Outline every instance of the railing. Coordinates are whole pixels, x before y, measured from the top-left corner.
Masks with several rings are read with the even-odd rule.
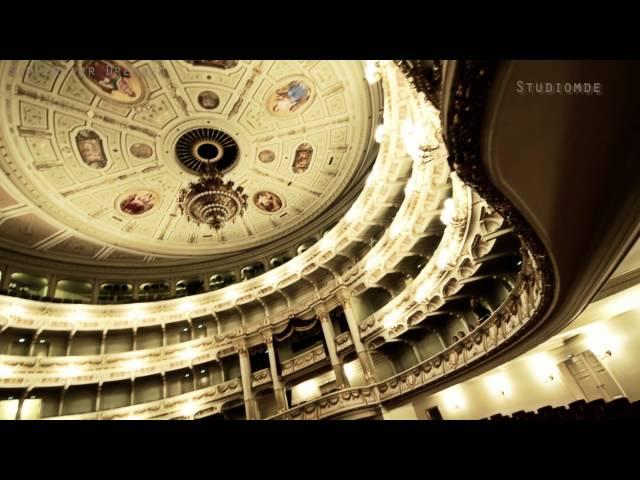
[[[242,388],[240,379],[233,379],[213,386],[160,400],[111,409],[85,413],[43,418],[53,420],[102,420],[153,419],[183,419],[196,417],[205,411],[207,415],[219,413],[222,405],[236,397],[241,397]]]
[[[0,387],[8,388],[52,386],[57,386],[96,383],[146,376],[189,367],[194,363],[198,364],[217,360],[221,353],[229,347],[216,345],[213,338],[204,338],[179,344],[145,350],[125,352],[117,354],[47,357],[0,355],[0,363],[12,370],[11,374],[0,377]]]
[[[472,364],[482,357],[499,348],[520,331],[536,314],[541,304],[543,287],[542,282],[543,277],[532,257],[526,257],[521,272],[514,288],[500,307],[486,320],[468,335],[439,353],[409,369],[381,382],[366,387],[352,388],[329,394],[271,417],[268,419],[317,419],[328,418],[344,412],[382,404],[389,400],[425,387],[434,385],[439,381]]]
[[[270,384],[272,380],[271,373],[270,369],[268,368],[257,371],[252,374],[252,386],[253,388],[267,384]]]
[[[337,352],[340,352],[354,345],[351,337],[350,332],[347,331],[335,337],[336,348]]]
[[[442,71],[442,60],[402,60],[395,63],[407,78],[409,78],[411,82],[417,90],[423,92],[427,98],[436,108],[440,109],[442,102],[442,82],[443,78]]]
[[[286,376],[305,369],[310,366],[327,358],[325,351],[324,344],[321,344],[308,351],[294,357],[286,361],[282,362],[282,376]]]

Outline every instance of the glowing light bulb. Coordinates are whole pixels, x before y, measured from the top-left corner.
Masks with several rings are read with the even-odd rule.
[[[459,385],[455,385],[445,390],[441,393],[443,400],[448,409],[455,410],[464,408],[465,404],[465,398],[463,394],[462,389]]]
[[[185,360],[192,360],[197,356],[197,352],[192,348],[189,348],[182,350],[179,355],[181,356],[179,357]]]
[[[622,341],[621,337],[614,334],[609,327],[602,322],[600,322],[588,326],[584,331],[586,338],[586,345],[596,356],[602,359],[611,356],[615,353],[620,351]]]
[[[189,313],[193,311],[194,309],[194,305],[190,302],[184,302],[180,304],[178,308],[179,312],[184,313]]]
[[[264,282],[265,286],[270,286],[274,287],[277,285],[279,278],[278,274],[274,272],[269,272],[265,277]]]
[[[365,78],[369,84],[374,84],[381,79],[381,73],[378,67],[378,61],[372,60],[367,60],[365,63]]]
[[[239,292],[234,288],[230,288],[225,294],[225,299],[228,301],[234,302],[239,296]]]
[[[542,383],[551,383],[558,375],[556,363],[548,353],[539,353],[532,356],[527,359],[530,368],[537,379]]]
[[[70,314],[69,319],[73,322],[77,322],[82,321],[86,319],[86,314],[85,312],[80,310],[76,310]]]
[[[297,257],[295,257],[289,261],[288,266],[288,270],[293,273],[299,273],[303,270],[304,264],[301,258]]]
[[[408,229],[408,222],[404,220],[400,220],[402,221],[394,221],[390,227],[389,231],[390,233],[390,237],[394,239],[398,237]]]
[[[420,285],[417,289],[414,297],[417,302],[421,302],[425,301],[428,296],[431,292],[433,288],[433,281],[430,279]]]
[[[405,196],[409,197],[413,195],[417,190],[417,187],[415,177],[412,176],[407,182],[407,183],[404,190],[405,194]]]
[[[511,384],[503,373],[497,373],[487,377],[486,380],[487,385],[490,391],[497,396],[502,397],[509,397],[511,393]]]
[[[386,131],[384,124],[381,124],[376,127],[375,133],[374,131],[374,138],[377,143],[381,143],[383,141]]]
[[[440,219],[443,224],[448,225],[452,222],[455,215],[455,203],[453,199],[449,198],[449,199],[445,200],[443,210],[441,214]]]
[[[140,359],[131,359],[127,361],[124,364],[125,369],[132,371],[136,371],[141,369],[144,365],[144,361]]]
[[[383,327],[386,329],[390,329],[394,328],[397,324],[398,320],[401,318],[402,314],[399,310],[394,309],[386,315],[384,320],[383,323]]]
[[[183,416],[192,417],[197,411],[197,406],[192,402],[188,402],[188,403],[184,405],[181,409],[181,413]]]
[[[80,374],[81,370],[77,365],[67,365],[63,367],[62,367],[60,373],[61,371],[62,376],[67,377],[74,377]]]
[[[24,308],[18,305],[11,305],[7,310],[7,315],[10,316],[20,316],[24,315],[25,312]]]
[[[360,218],[362,214],[362,210],[360,206],[355,205],[351,207],[351,209],[345,214],[345,219],[348,223],[352,223],[360,219]]]
[[[0,378],[6,378],[10,377],[13,373],[13,369],[7,365],[0,365]]]
[[[365,269],[370,272],[376,268],[381,264],[382,260],[382,256],[379,254],[373,254],[367,261],[365,265]]]
[[[447,268],[449,264],[449,252],[447,251],[442,251],[438,256],[437,261],[436,259],[436,264],[439,269],[443,270]]]
[[[325,250],[329,250],[333,247],[334,241],[333,236],[329,233],[328,233],[322,237],[319,244],[321,249]]]

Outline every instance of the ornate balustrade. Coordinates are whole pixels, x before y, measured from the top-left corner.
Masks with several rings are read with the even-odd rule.
[[[503,303],[493,314],[467,336],[430,358],[409,369],[381,382],[365,387],[347,389],[324,396],[271,417],[269,419],[317,419],[328,418],[347,411],[383,404],[387,401],[421,389],[427,386],[434,386],[440,381],[469,366],[507,343],[534,319],[542,306],[543,275],[532,256],[527,255],[515,286]]]
[[[328,359],[323,343],[308,351],[294,357],[281,363],[282,373],[283,377],[303,370],[317,363]]]
[[[350,347],[353,347],[353,341],[351,337],[350,332],[347,331],[335,337],[336,349],[338,353],[342,352]]]
[[[271,384],[272,380],[270,369],[266,368],[255,372],[252,375],[252,388],[258,387],[263,385],[267,385]]]
[[[362,217],[342,219],[330,233],[332,240],[326,245],[321,241],[295,259],[300,266],[299,270],[290,262],[253,279],[215,291],[195,295],[185,298],[119,305],[68,305],[33,301],[12,297],[0,296],[0,327],[71,331],[129,329],[166,324],[200,316],[207,315],[253,301],[289,286],[319,268],[328,269],[323,265],[348,249],[365,231],[374,220],[377,208],[381,203],[396,196],[396,189],[403,186],[411,163],[400,138],[400,132],[391,131],[383,140],[375,167],[377,174],[386,181],[369,182],[354,205]],[[383,79],[385,83],[385,122],[400,121],[400,112],[407,101],[402,94],[410,86],[394,67],[390,67]],[[290,309],[299,312],[299,305],[320,300],[345,282],[334,273],[333,285],[322,289],[322,294],[316,287],[307,293],[307,298],[296,299],[296,305],[289,305]],[[292,312],[273,317],[267,315],[269,323],[275,324],[285,320]],[[185,302],[191,307],[187,313],[184,308]],[[22,310],[20,314],[6,312]]]
[[[242,397],[242,388],[240,379],[234,379],[220,384],[160,400],[123,407],[87,413],[52,417],[44,419],[57,420],[109,420],[174,419],[186,419],[200,416],[204,414],[209,415],[219,413],[224,404],[234,399]]]
[[[11,369],[11,374],[0,377],[0,387],[10,388],[50,386],[95,383],[120,380],[151,375],[189,367],[193,365],[217,360],[220,356],[234,352],[233,347],[217,346],[212,338],[205,338],[179,344],[151,349],[114,354],[53,357],[39,357],[0,355],[0,364]]]

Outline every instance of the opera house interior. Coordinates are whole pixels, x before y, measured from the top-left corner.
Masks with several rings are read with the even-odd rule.
[[[16,420],[534,420],[640,419],[640,142],[635,141],[640,129],[639,61],[316,60],[4,60],[0,62],[0,420]]]

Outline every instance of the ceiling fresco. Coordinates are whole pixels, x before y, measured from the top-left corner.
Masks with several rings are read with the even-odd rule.
[[[121,261],[160,262],[164,259],[201,258],[265,246],[305,227],[354,185],[354,179],[374,145],[372,139],[379,113],[360,61],[269,61],[229,60],[158,61],[144,60],[97,60],[0,61],[0,247],[14,251],[108,263]],[[193,146],[194,158],[179,154],[178,144],[190,132],[221,132],[235,145],[234,158],[227,161],[224,177],[243,187],[251,200],[245,215],[218,232],[189,223],[177,211],[178,190],[198,177],[200,161],[216,154]]]

